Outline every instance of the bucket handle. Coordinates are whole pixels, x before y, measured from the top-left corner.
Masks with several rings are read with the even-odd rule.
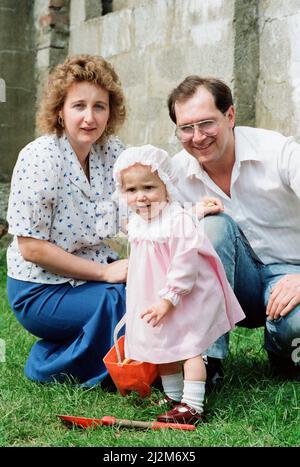
[[[115,348],[116,350],[118,362],[119,365],[123,364],[122,363],[121,355],[118,343],[118,334],[121,329],[124,325],[126,321],[126,312],[124,315],[115,327],[113,336]]]

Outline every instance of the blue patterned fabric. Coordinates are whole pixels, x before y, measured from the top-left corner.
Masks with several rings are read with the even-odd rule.
[[[51,273],[38,265],[25,261],[19,251],[16,236],[36,238],[49,241],[66,251],[83,258],[106,264],[109,258],[117,259],[117,255],[101,240],[114,236],[118,231],[118,221],[117,208],[111,199],[114,188],[112,171],[114,163],[124,146],[117,138],[113,137],[104,145],[93,144],[89,156],[90,184],[66,136],[59,138],[55,135],[45,135],[28,144],[20,153],[13,174],[7,216],[9,231],[15,238],[7,250],[8,276],[20,280],[41,283],[56,284],[69,281],[75,286],[79,282]]]

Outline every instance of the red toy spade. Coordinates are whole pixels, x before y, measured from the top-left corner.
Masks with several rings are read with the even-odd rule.
[[[186,430],[191,431],[196,429],[195,425],[172,423],[164,423],[155,421],[151,422],[138,421],[126,419],[118,419],[112,416],[105,416],[100,419],[98,418],[77,417],[77,416],[62,415],[56,414],[65,424],[70,426],[74,425],[84,429],[89,428],[95,428],[98,426],[120,426],[130,428],[149,429],[154,430],[171,428],[170,429]]]

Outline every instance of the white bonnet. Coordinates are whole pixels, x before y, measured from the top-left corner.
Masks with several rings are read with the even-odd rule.
[[[115,163],[113,169],[113,173],[116,184],[116,190],[119,195],[122,187],[121,172],[122,171],[136,164],[140,164],[151,167],[152,172],[157,171],[159,178],[162,180],[166,187],[170,200],[174,200],[176,192],[176,188],[175,187],[177,180],[172,169],[171,159],[167,152],[162,149],[156,147],[149,144],[145,145],[132,147],[126,149],[120,154]]]

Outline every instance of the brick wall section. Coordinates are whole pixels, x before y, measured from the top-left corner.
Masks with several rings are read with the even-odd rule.
[[[48,0],[48,9],[49,13],[45,15],[40,16],[39,20],[39,24],[42,29],[49,27],[56,30],[56,34],[60,30],[66,31],[68,33],[69,18],[68,9],[68,2],[65,0]]]
[[[35,5],[34,14],[36,29],[36,69],[37,91],[37,104],[40,100],[43,88],[49,72],[56,65],[64,60],[68,53],[69,27],[69,14],[70,0],[48,0],[46,3],[45,0],[35,0]]]

